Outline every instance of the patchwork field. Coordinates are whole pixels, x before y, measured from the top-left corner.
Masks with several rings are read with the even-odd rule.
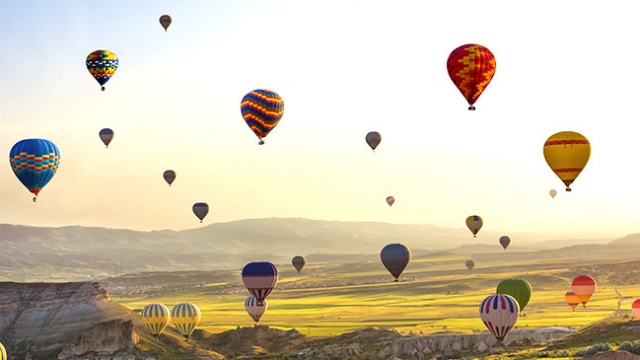
[[[620,274],[620,268],[632,274],[640,270],[640,264],[634,262],[594,261],[582,263],[565,259],[517,261],[507,261],[502,254],[499,261],[491,261],[489,255],[470,272],[464,266],[465,256],[443,254],[436,256],[419,256],[413,259],[403,274],[400,282],[394,282],[379,261],[371,260],[354,263],[330,263],[308,264],[299,275],[290,264],[277,264],[280,276],[278,284],[268,298],[268,309],[259,324],[287,330],[294,328],[311,337],[334,336],[365,327],[393,328],[405,334],[409,332],[426,334],[445,331],[469,333],[486,330],[478,315],[478,307],[482,299],[493,293],[500,280],[515,277],[527,280],[533,288],[532,298],[516,324],[516,328],[531,328],[555,326],[569,327],[578,329],[615,314],[630,315],[630,305],[640,294],[640,285]],[[191,302],[198,305],[203,313],[199,328],[215,333],[254,324],[245,311],[243,302],[249,294],[242,283],[240,270],[231,271],[132,274],[109,280],[106,285],[110,290],[113,299],[131,309],[140,309],[149,303],[160,302],[170,307],[181,302]],[[584,273],[593,276],[598,282],[598,289],[585,308],[579,307],[573,312],[563,298],[574,277]]]

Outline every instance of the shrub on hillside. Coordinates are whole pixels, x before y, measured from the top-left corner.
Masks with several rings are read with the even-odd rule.
[[[618,348],[618,350],[623,351],[627,351],[634,354],[639,355],[640,355],[640,343],[636,342],[624,341]]]
[[[587,349],[581,350],[575,353],[575,356],[583,356],[596,354],[597,352],[606,351],[612,350],[609,344],[605,343],[598,343],[600,344],[595,344],[590,347]]]

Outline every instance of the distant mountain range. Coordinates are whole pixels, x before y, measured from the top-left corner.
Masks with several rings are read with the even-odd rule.
[[[134,271],[203,270],[241,268],[246,262],[262,260],[277,262],[289,262],[292,256],[299,254],[329,261],[353,259],[355,255],[376,255],[387,243],[398,242],[405,244],[416,254],[440,251],[462,254],[505,253],[498,240],[502,233],[480,232],[475,239],[466,228],[446,228],[429,225],[406,225],[372,222],[345,222],[287,218],[268,218],[243,220],[209,225],[201,228],[179,231],[166,230],[146,232],[129,230],[74,226],[54,228],[50,227],[35,227],[0,224],[0,244],[3,250],[0,254],[0,279],[15,281],[42,280],[75,280],[88,277],[106,277]],[[620,239],[601,239],[581,240],[553,239],[548,236],[523,233],[509,235],[512,241],[508,253],[540,251],[548,252],[547,256],[563,256],[570,252],[583,253],[587,256],[612,252],[621,256],[619,249],[640,244],[640,233]]]

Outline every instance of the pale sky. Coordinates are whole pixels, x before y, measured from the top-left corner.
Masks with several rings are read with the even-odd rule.
[[[9,1],[0,1],[0,122],[0,146],[7,156],[4,171],[0,171],[0,223],[46,226],[85,225],[143,230],[186,229],[247,218],[294,217],[327,220],[420,223],[463,228],[466,216],[477,214],[484,218],[483,230],[553,234],[578,237],[621,236],[640,231],[640,211],[637,83],[640,78],[637,41],[638,1],[411,1],[333,0],[311,1],[156,1]],[[37,203],[13,174],[8,159],[9,150],[18,140],[36,137],[50,139],[60,148],[61,162],[57,174],[41,192]],[[469,42],[487,46],[497,58],[497,72],[472,111],[447,74],[446,61],[452,49]],[[547,165],[541,152],[545,140],[553,133],[570,130],[582,133],[592,144],[591,159],[568,193]],[[255,88],[277,91],[286,103],[284,117],[261,146],[240,115],[241,97]],[[103,93],[84,65],[87,54],[98,49],[112,50],[119,58],[120,66]],[[212,210],[201,225],[190,209],[194,202],[207,202]],[[363,139],[369,131],[380,131],[383,140],[374,154]],[[108,126],[116,135],[107,150],[100,140],[98,132]],[[162,173],[171,168],[178,174],[172,188],[163,181]],[[173,22],[166,33],[157,20],[164,14],[172,15]],[[397,200],[391,209],[384,200],[391,194]],[[550,188],[559,190],[555,200],[548,195]]]

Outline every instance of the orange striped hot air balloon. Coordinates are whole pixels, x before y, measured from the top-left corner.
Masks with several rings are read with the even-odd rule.
[[[631,308],[633,314],[636,319],[640,319],[640,299],[636,299],[633,303]]]
[[[551,136],[545,141],[543,149],[544,156],[547,163],[554,173],[562,180],[566,187],[567,192],[571,191],[570,185],[573,183],[586,165],[590,157],[591,148],[588,139],[579,133],[571,131],[562,131]]]
[[[580,300],[573,290],[569,290],[571,291],[567,291],[565,295],[565,299],[569,306],[575,311],[576,307],[580,304]]]
[[[575,294],[583,305],[583,307],[586,307],[586,304],[594,293],[596,289],[596,282],[594,278],[588,275],[580,275],[573,279],[572,284],[572,289]]]
[[[469,106],[468,110],[475,110],[474,104],[493,78],[496,70],[496,61],[494,55],[485,46],[474,44],[467,44],[459,47],[452,51],[447,61],[447,67],[450,78],[468,102]]]

